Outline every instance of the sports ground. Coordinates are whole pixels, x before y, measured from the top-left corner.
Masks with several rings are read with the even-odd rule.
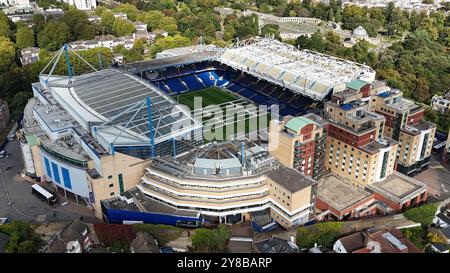
[[[244,130],[238,128],[238,121],[242,122],[245,118],[245,132],[247,136],[251,132],[255,132],[255,130],[250,130],[250,122],[255,122],[260,123],[256,118],[252,118],[248,113],[246,115],[242,110],[239,114],[234,114],[234,118],[226,117],[226,106],[232,104],[241,105],[245,106],[250,104],[248,100],[236,94],[218,87],[210,87],[203,89],[173,96],[173,99],[180,104],[185,105],[194,113],[194,97],[202,97],[202,112],[204,113],[208,112],[208,106],[217,105],[223,109],[223,119],[221,120],[214,121],[215,125],[211,129],[211,133],[218,129],[224,130],[222,139],[231,139],[232,136],[238,133],[242,133]],[[215,116],[207,116],[203,115],[201,123],[206,124],[211,119]],[[267,121],[260,125],[256,128],[266,127],[271,114],[267,114]],[[225,125],[228,131],[231,125],[234,123],[234,131],[230,132],[225,132]],[[207,131],[208,126],[204,127]],[[211,125],[211,121],[208,123]]]

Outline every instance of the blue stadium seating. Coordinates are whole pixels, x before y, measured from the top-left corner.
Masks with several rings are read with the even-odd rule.
[[[176,93],[187,92],[214,86],[225,87],[229,90],[238,94],[258,104],[263,104],[267,105],[278,104],[280,108],[280,115],[291,115],[295,116],[304,113],[308,110],[308,106],[314,102],[313,100],[303,96],[295,94],[288,90],[261,79],[256,78],[244,72],[238,71],[216,61],[207,61],[193,64],[189,64],[177,67],[170,67],[160,71],[159,76],[149,81],[171,96]],[[171,89],[168,90],[165,84]]]
[[[189,76],[185,76],[181,77],[181,80],[185,82],[187,85],[189,90],[197,90],[205,88],[206,86],[199,81],[198,80],[195,75],[187,75]]]

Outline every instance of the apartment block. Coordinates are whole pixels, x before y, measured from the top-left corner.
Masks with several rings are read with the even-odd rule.
[[[370,101],[371,107],[376,113],[382,115],[386,118],[384,135],[398,141],[398,145],[396,170],[407,175],[412,175],[421,171],[428,167],[430,159],[436,129],[436,125],[430,122],[423,120],[424,113],[424,109],[413,101],[402,98],[402,93],[398,90],[391,90],[385,86],[385,90],[372,96]]]
[[[298,170],[306,175],[319,180],[323,173],[324,168],[323,164],[326,138],[327,135],[323,118],[314,114],[309,114],[299,117],[294,117],[288,116],[281,122],[275,125],[271,129],[270,146],[273,147],[271,154],[282,163],[287,166]]]

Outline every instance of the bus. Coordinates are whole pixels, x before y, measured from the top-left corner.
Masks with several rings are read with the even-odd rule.
[[[45,189],[39,185],[37,184],[33,184],[32,187],[32,193],[34,194],[51,206],[54,206],[57,202],[57,198],[56,194],[50,192]]]

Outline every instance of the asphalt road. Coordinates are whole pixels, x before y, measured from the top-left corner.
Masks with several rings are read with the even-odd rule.
[[[67,201],[63,196],[59,196],[60,201],[56,207],[52,208],[31,193],[31,183],[24,180],[18,173],[23,170],[23,161],[21,152],[19,142],[16,140],[8,143],[5,147],[6,152],[12,155],[9,159],[4,158],[0,159],[0,217],[7,217],[11,221],[18,220],[30,222],[56,222],[70,221],[83,215],[83,221],[88,222],[100,222],[95,217],[92,210],[86,207],[70,202],[64,205],[61,205]]]

